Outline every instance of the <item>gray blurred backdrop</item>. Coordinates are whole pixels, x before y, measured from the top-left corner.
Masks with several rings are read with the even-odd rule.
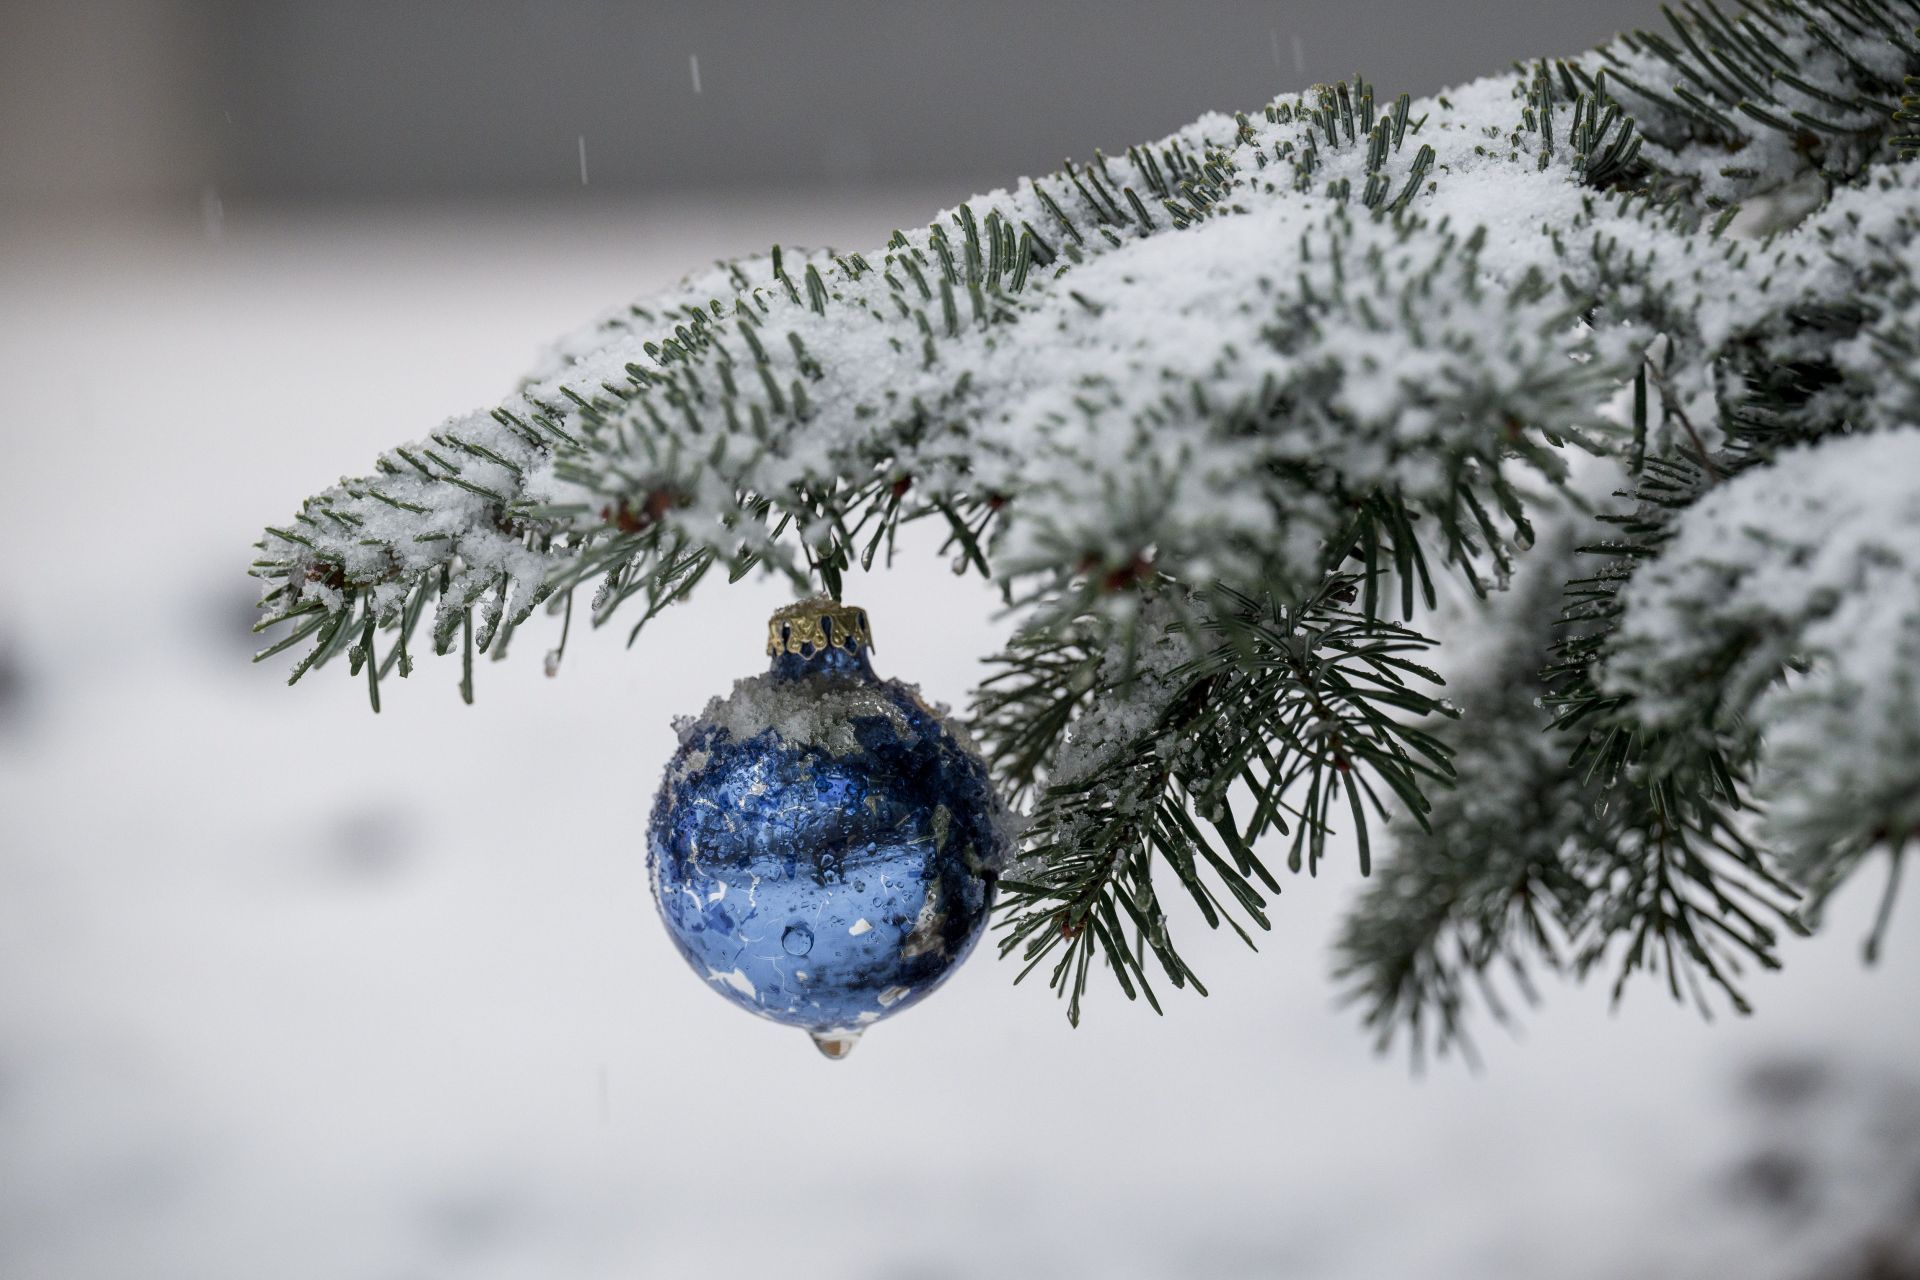
[[[1386,92],[1423,92],[1500,69],[1514,57],[1575,52],[1658,13],[1652,0],[1300,0],[976,0],[727,0],[666,4],[587,0],[481,0],[393,3],[353,0],[145,0],[59,4],[8,0],[0,46],[0,196],[11,203],[195,199],[209,186],[229,201],[295,202],[545,195],[579,187],[579,139],[584,138],[592,194],[894,186],[935,181],[984,190],[1077,156],[1161,135],[1209,109],[1249,109],[1283,89],[1363,72]]]
[[[1180,920],[1212,997],[1173,996],[1162,1019],[1100,987],[1079,1030],[985,945],[932,1001],[874,1031],[844,1064],[716,999],[672,951],[647,896],[641,828],[679,716],[755,669],[779,582],[712,583],[623,649],[624,626],[573,636],[558,679],[540,672],[558,622],[536,619],[461,706],[456,661],[426,659],[374,717],[342,668],[285,689],[289,658],[252,666],[250,543],[311,491],[510,387],[544,341],[713,259],[785,242],[866,248],[983,188],[1361,69],[1386,92],[1424,92],[1658,18],[1653,0],[1350,0],[1346,3],[470,3],[0,2],[0,1280],[607,1280],[750,1275],[829,1280],[1214,1280],[1916,1280],[1920,1275],[1920,920],[1906,901],[1877,969],[1857,955],[1880,886],[1861,876],[1780,974],[1752,976],[1756,1017],[1707,1023],[1645,982],[1611,1011],[1605,982],[1546,981],[1518,1037],[1483,1025],[1484,1072],[1378,1056],[1328,974],[1328,941],[1360,883],[1351,849],[1286,884],[1258,953]],[[898,563],[847,584],[875,616],[879,667],[958,705],[1007,631],[993,595],[906,536]]]

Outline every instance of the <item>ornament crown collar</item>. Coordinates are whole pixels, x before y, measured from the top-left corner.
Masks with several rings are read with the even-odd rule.
[[[772,657],[786,654],[809,658],[829,649],[870,650],[874,647],[867,611],[823,596],[816,596],[782,607],[770,617],[767,651]]]

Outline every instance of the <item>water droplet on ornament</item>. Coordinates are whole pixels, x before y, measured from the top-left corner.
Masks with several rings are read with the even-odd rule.
[[[781,940],[783,948],[790,955],[803,956],[809,953],[814,941],[814,936],[810,928],[803,923],[786,927]]]
[[[812,1032],[810,1035],[816,1047],[822,1055],[830,1059],[839,1060],[849,1055],[860,1039],[861,1032],[856,1030],[837,1030],[825,1032]]]

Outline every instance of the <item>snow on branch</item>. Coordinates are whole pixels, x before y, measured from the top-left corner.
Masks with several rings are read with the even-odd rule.
[[[1580,214],[1579,172],[1564,146],[1545,167],[1513,161],[1534,146],[1519,132],[1511,152],[1489,153],[1479,139],[1518,128],[1527,93],[1511,78],[1480,83],[1454,104],[1377,106],[1364,84],[1283,98],[1255,118],[1210,116],[1167,140],[980,198],[867,254],[774,254],[712,271],[565,342],[513,399],[382,458],[377,474],[328,489],[268,536],[259,570],[276,584],[278,614],[326,638],[356,601],[381,628],[397,624],[421,584],[439,593],[438,647],[480,602],[483,633],[522,619],[543,593],[606,574],[596,621],[642,582],[657,606],[663,572],[687,579],[714,559],[738,571],[761,561],[801,578],[866,560],[898,520],[944,518],[971,566],[1050,594],[1105,580],[1151,553],[1156,572],[1193,584],[1310,585],[1340,552],[1352,507],[1374,495],[1439,518],[1448,556],[1462,566],[1524,534],[1516,465],[1557,478],[1554,446],[1590,427],[1618,350],[1602,359],[1555,278],[1552,228]],[[1438,194],[1457,174],[1461,197]]]
[[[1622,592],[1623,611],[1600,679],[1603,690],[1631,700],[1631,715],[1647,731],[1734,738],[1737,750],[1757,755],[1753,794],[1766,813],[1765,826],[1793,875],[1823,891],[1834,886],[1865,849],[1900,846],[1920,832],[1920,429],[1908,428],[1796,447],[1706,493],[1677,519],[1669,542]]]

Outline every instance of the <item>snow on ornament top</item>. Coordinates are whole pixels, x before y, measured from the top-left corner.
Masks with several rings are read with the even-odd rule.
[[[865,611],[815,598],[779,610],[769,623],[770,671],[738,682],[729,696],[712,700],[699,718],[679,722],[680,747],[668,765],[649,828],[649,867],[656,902],[680,954],[716,991],[765,1018],[806,1029],[826,1056],[845,1057],[866,1027],[923,999],[970,953],[984,929],[1008,843],[1006,812],[973,745],[911,686],[876,676],[869,664],[872,633]]]

